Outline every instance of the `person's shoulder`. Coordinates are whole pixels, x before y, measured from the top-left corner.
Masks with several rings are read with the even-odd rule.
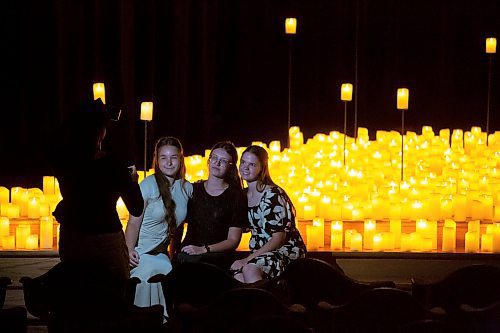
[[[148,176],[141,181],[139,185],[141,189],[141,191],[146,192],[155,192],[153,191],[157,190],[157,185],[156,180],[154,174]]]
[[[183,192],[185,192],[189,198],[190,196],[191,198],[193,191],[193,184],[187,180],[177,179],[174,184],[178,184],[179,188],[182,188]]]

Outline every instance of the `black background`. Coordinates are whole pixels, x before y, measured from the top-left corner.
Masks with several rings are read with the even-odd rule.
[[[8,1],[1,4],[3,104],[0,123],[0,186],[41,186],[41,176],[49,172],[45,159],[45,150],[50,148],[49,139],[66,113],[76,108],[85,100],[92,98],[92,82],[105,82],[107,103],[123,107],[123,116],[117,128],[110,128],[108,148],[126,151],[137,157],[137,166],[142,167],[144,124],[139,119],[141,101],[154,100],[154,120],[149,126],[149,157],[155,140],[162,135],[173,135],[181,138],[187,154],[201,153],[219,140],[229,139],[239,146],[245,146],[256,140],[267,142],[278,139],[285,143],[287,121],[289,40],[284,33],[284,19],[289,16],[298,17],[298,32],[293,41],[292,100],[292,125],[300,126],[306,138],[317,133],[343,129],[343,105],[339,100],[341,82],[355,81],[356,35],[358,42],[358,125],[369,128],[372,139],[377,129],[400,130],[401,116],[396,110],[396,88],[404,86],[410,88],[410,109],[405,115],[405,128],[420,133],[422,125],[431,125],[436,130],[481,126],[485,130],[488,72],[488,57],[485,53],[485,37],[500,37],[500,0],[465,1],[461,0],[314,0],[292,1],[266,0],[169,0],[122,1],[114,0]],[[490,130],[500,130],[500,59],[494,54],[493,61]],[[350,103],[348,119],[348,133],[352,135],[354,103]]]

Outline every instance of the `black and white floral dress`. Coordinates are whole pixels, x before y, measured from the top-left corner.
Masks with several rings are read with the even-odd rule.
[[[250,224],[252,235],[250,239],[249,247],[252,252],[257,250],[264,246],[270,239],[275,232],[286,232],[285,242],[283,246],[273,251],[264,253],[250,260],[249,263],[252,263],[260,267],[268,278],[272,278],[280,275],[288,264],[293,260],[305,256],[306,248],[298,230],[295,225],[295,217],[290,200],[283,190],[279,187],[268,187],[264,192],[262,197],[258,205],[248,208],[248,217]]]

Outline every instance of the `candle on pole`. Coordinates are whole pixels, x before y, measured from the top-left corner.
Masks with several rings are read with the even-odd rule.
[[[297,23],[297,18],[286,18],[285,23],[285,32],[289,37],[289,47],[288,49],[289,53],[288,76],[288,104],[287,127],[286,133],[287,137],[287,146],[290,147],[288,132],[291,126],[291,89],[292,67],[292,44],[293,38],[296,33]]]
[[[492,57],[496,52],[497,41],[496,38],[491,37],[486,39],[486,52],[489,56],[488,79],[487,103],[486,126],[486,141],[488,145],[489,127],[490,104],[491,98],[491,90],[492,62]]]
[[[94,100],[96,100],[100,98],[104,105],[106,103],[105,96],[105,87],[104,83],[94,83],[93,86],[93,90]]]
[[[347,122],[347,103],[351,101],[352,101],[352,99],[353,85],[349,83],[343,83],[341,86],[341,99],[344,103],[344,131],[343,152],[343,162],[345,167],[346,161],[346,144],[347,130],[346,126]]]
[[[148,122],[152,121],[153,115],[153,102],[142,102],[141,105],[141,110],[140,119],[144,121],[145,126],[144,137],[144,178],[146,178],[147,166],[147,126]]]
[[[406,88],[399,88],[397,91],[397,109],[402,111],[401,112],[402,117],[401,134],[401,181],[405,180],[404,179],[404,110],[408,110],[409,98],[409,90]]]

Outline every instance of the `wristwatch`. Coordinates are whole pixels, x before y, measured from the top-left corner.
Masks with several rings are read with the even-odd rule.
[[[204,246],[206,250],[206,253],[210,253],[211,251],[209,245],[205,244],[205,246]]]

